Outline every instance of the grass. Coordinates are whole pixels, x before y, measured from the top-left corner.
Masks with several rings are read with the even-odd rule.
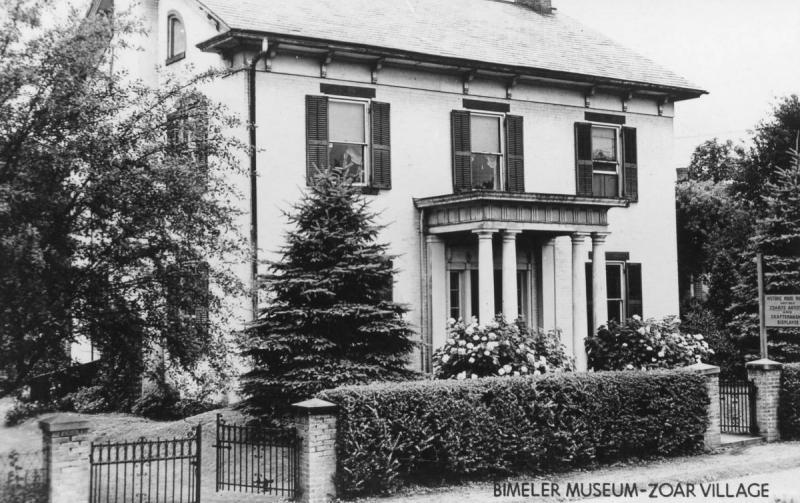
[[[143,437],[149,440],[180,438],[184,438],[193,432],[198,423],[202,425],[202,445],[201,456],[203,502],[223,502],[248,501],[250,496],[238,493],[215,493],[216,462],[214,445],[215,439],[215,425],[217,414],[222,414],[223,419],[230,423],[244,424],[248,418],[241,413],[231,408],[223,408],[175,421],[155,421],[129,414],[114,413],[92,414],[58,413],[60,415],[88,420],[90,441],[97,443],[130,441],[137,440]],[[42,444],[42,435],[38,425],[39,420],[55,415],[51,413],[31,418],[14,427],[6,427],[1,421],[14,402],[9,397],[0,399],[0,459],[7,458],[11,451],[26,453],[26,457],[34,464],[40,459]],[[265,501],[262,494],[259,501]]]

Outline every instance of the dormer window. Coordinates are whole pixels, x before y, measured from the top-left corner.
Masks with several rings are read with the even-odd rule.
[[[171,14],[168,18],[168,51],[166,63],[167,65],[185,58],[186,43],[185,30],[182,19],[176,14]]]

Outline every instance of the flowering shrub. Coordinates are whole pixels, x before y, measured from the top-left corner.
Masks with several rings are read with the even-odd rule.
[[[634,316],[623,324],[611,321],[605,326],[600,327],[595,335],[586,339],[586,345],[589,367],[595,370],[643,370],[681,367],[697,363],[714,353],[700,334],[681,334],[679,330],[680,320],[674,316],[667,317],[662,320],[649,319],[644,321],[638,316]]]
[[[434,372],[436,377],[461,379],[494,376],[507,376],[534,375],[561,370],[572,370],[573,366],[571,358],[567,356],[556,332],[544,333],[522,329],[517,325],[507,323],[501,318],[481,326],[473,320],[470,324],[452,319],[448,320],[448,337],[444,346],[436,351],[433,356]]]

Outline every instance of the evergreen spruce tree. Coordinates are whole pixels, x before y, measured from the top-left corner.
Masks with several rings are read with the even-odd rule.
[[[411,338],[413,333],[403,316],[407,308],[389,300],[393,275],[392,257],[387,254],[387,245],[375,243],[380,227],[374,224],[375,214],[370,212],[360,190],[339,169],[321,172],[316,182],[286,216],[295,229],[287,234],[281,260],[270,263],[270,274],[265,277],[264,287],[270,302],[244,337],[244,354],[252,358],[253,369],[243,376],[244,408],[253,413],[264,415],[286,411],[291,403],[310,398],[323,389],[382,380],[401,380],[413,377],[414,373],[407,368],[409,354],[415,345]]]
[[[762,188],[761,205],[764,209],[755,227],[756,231],[745,259],[739,268],[738,283],[733,292],[737,301],[731,308],[736,315],[733,324],[741,334],[749,336],[751,352],[756,353],[758,345],[758,297],[756,268],[753,259],[758,252],[763,254],[765,277],[765,290],[767,294],[800,293],[800,155],[791,148],[788,153],[789,162],[787,167],[774,167],[771,181],[767,181]],[[800,331],[795,329],[769,329],[770,357],[782,361],[800,361]]]

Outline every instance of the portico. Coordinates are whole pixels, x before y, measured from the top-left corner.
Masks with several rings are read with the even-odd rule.
[[[444,343],[446,336],[446,321],[449,317],[478,318],[479,322],[490,320],[501,312],[507,320],[522,319],[525,323],[547,330],[560,330],[563,344],[574,354],[579,370],[587,368],[583,341],[590,326],[596,327],[607,321],[605,270],[605,241],[608,234],[607,209],[628,205],[624,199],[592,198],[563,195],[522,193],[470,192],[414,200],[420,212],[425,239],[423,277],[427,287],[423,292],[423,305],[427,307],[424,318],[423,339],[429,353]],[[591,238],[591,292],[586,291],[586,261]],[[587,313],[587,296],[591,296],[592,313]]]

